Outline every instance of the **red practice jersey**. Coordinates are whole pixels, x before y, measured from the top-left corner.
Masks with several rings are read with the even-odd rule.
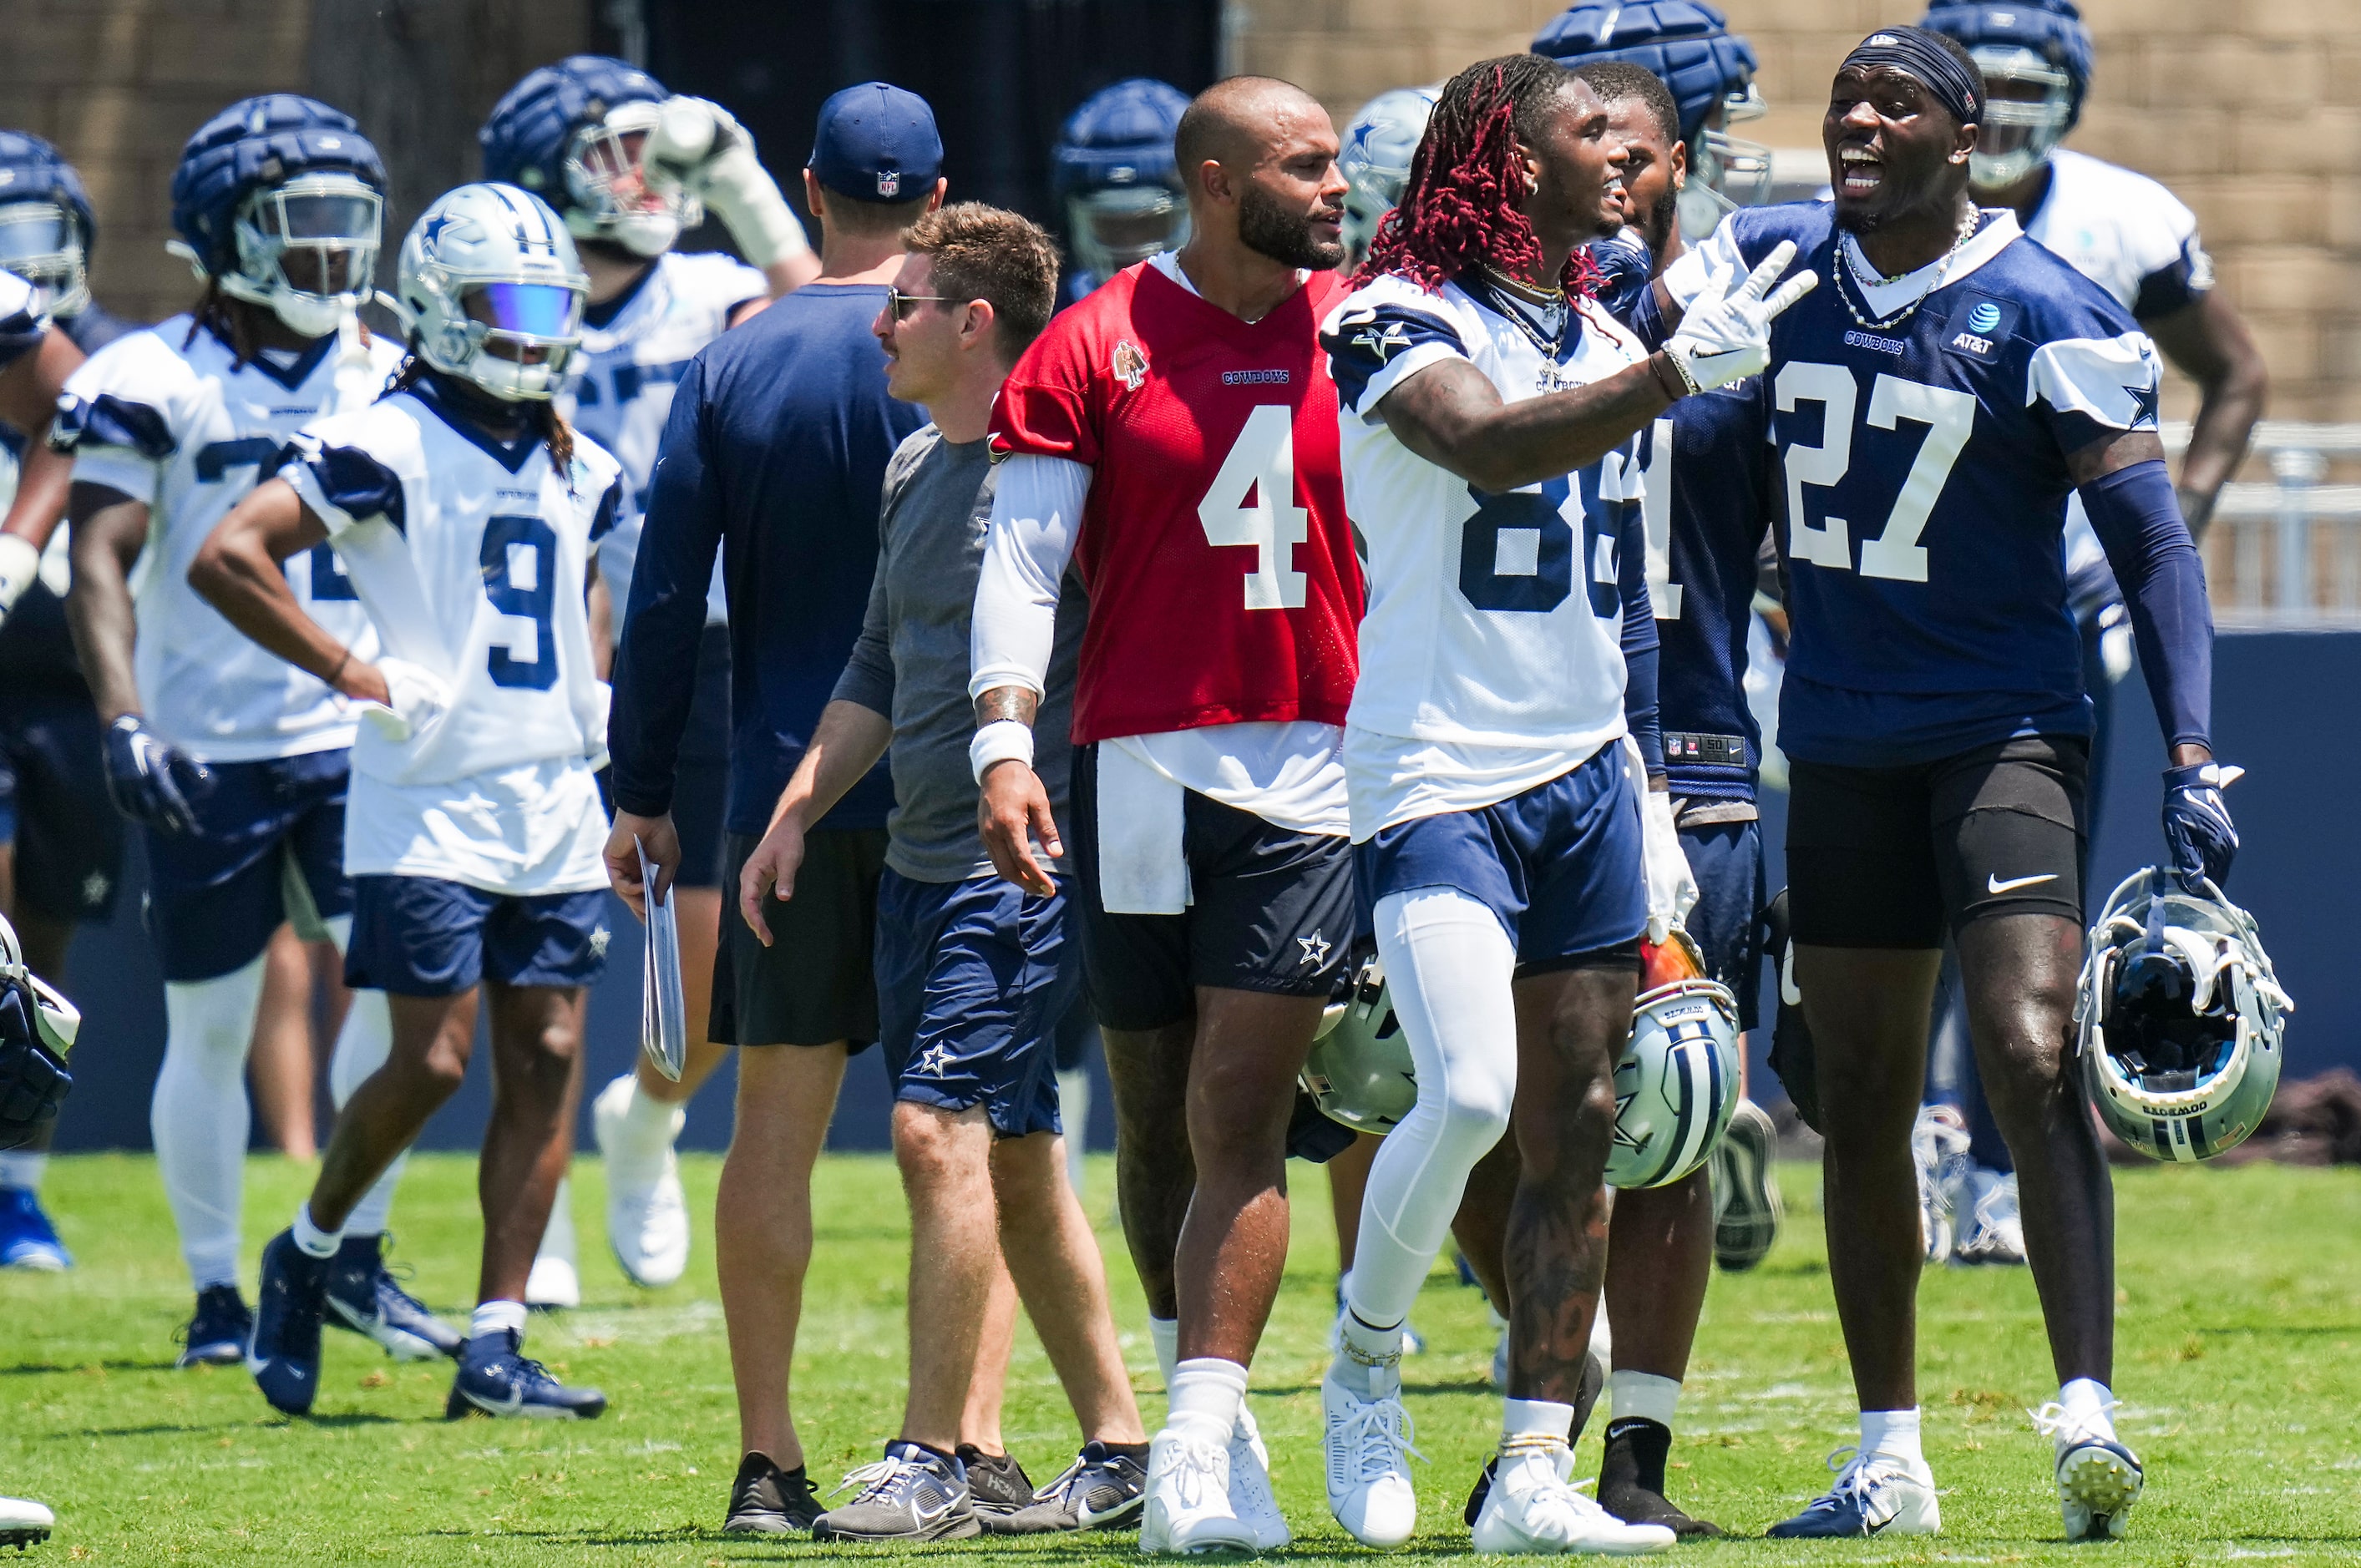
[[[1249,325],[1141,262],[1057,317],[1020,360],[1001,391],[991,423],[994,454],[1055,456],[1088,465],[1094,472],[1077,536],[1074,565],[1090,599],[1071,729],[1076,743],[1247,721],[1344,723],[1356,681],[1364,587],[1342,496],[1336,393],[1316,337],[1319,320],[1344,291],[1334,273],[1320,273],[1265,319]]]

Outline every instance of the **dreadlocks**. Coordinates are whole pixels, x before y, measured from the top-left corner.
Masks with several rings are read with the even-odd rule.
[[[1464,70],[1445,85],[1415,154],[1400,202],[1382,221],[1360,276],[1398,273],[1433,292],[1453,278],[1479,265],[1535,280],[1543,258],[1540,241],[1520,205],[1529,192],[1517,144],[1538,145],[1570,73],[1546,56],[1523,54],[1482,60]],[[1575,248],[1557,280],[1570,294],[1594,292],[1598,276],[1587,247]]]
[[[547,444],[552,466],[564,481],[569,495],[574,494],[573,454],[574,441],[572,429],[549,400],[522,402],[519,410]],[[426,360],[413,350],[391,378],[381,396],[389,396],[411,389],[432,369]]]

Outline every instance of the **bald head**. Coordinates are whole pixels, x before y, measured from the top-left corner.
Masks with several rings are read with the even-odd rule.
[[[1269,77],[1244,75],[1224,79],[1199,93],[1184,113],[1175,132],[1175,159],[1193,198],[1202,183],[1202,166],[1210,161],[1239,172],[1253,167],[1313,126],[1334,137],[1325,110],[1304,91],[1287,82]]]

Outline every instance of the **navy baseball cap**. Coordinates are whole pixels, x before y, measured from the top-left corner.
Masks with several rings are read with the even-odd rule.
[[[942,148],[932,110],[923,97],[891,84],[873,82],[838,91],[822,104],[808,168],[828,191],[857,200],[883,203],[907,202],[926,196],[941,173]]]

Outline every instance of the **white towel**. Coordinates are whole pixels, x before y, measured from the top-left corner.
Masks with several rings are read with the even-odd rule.
[[[1185,793],[1181,784],[1117,742],[1097,748],[1097,839],[1102,905],[1111,914],[1180,915],[1190,902],[1189,874],[1183,849]]]

